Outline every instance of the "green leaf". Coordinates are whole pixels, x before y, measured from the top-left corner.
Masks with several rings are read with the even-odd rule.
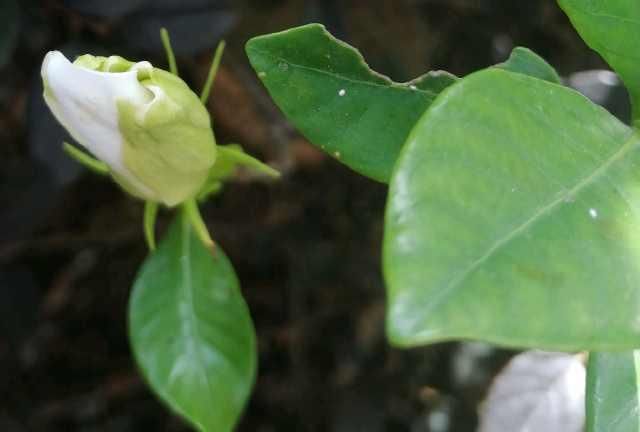
[[[390,186],[385,225],[384,268],[389,300],[387,331],[393,343],[406,346],[460,338],[480,339],[502,345],[556,350],[627,349],[637,347],[640,336],[637,306],[640,300],[640,139],[632,130],[573,90],[528,76],[494,68],[471,75],[446,90],[419,121],[400,156]]]
[[[250,393],[254,381],[256,365],[256,344],[254,331],[248,310],[240,293],[236,276],[228,260],[219,248],[209,251],[194,234],[186,217],[182,214],[176,220],[156,251],[148,257],[134,285],[129,308],[130,337],[134,355],[145,378],[159,397],[200,431],[213,432],[230,432],[238,419]]]
[[[497,68],[527,75],[541,79],[554,83],[561,84],[562,80],[552,66],[548,64],[545,60],[534,52],[527,48],[521,47],[515,47],[509,58],[503,63],[496,65]]]
[[[275,169],[244,152],[241,146],[237,144],[229,144],[231,145],[218,146],[218,153],[216,161],[211,170],[209,178],[214,178],[221,181],[228,179],[239,166],[245,166],[259,173],[276,178],[280,177],[280,173]]]
[[[560,5],[569,17],[574,26],[588,45],[604,57],[611,66],[620,76],[625,83],[631,95],[632,104],[634,109],[634,122],[640,121],[640,74],[639,69],[640,57],[640,4],[637,0],[557,0]]]
[[[640,430],[640,418],[638,414],[640,410],[640,350],[616,353],[591,353],[589,357],[587,380],[587,399],[586,403],[587,415],[587,431],[592,432],[627,432]]]
[[[358,51],[330,35],[322,25],[312,24],[269,35],[254,38],[247,43],[246,52],[254,68],[275,101],[292,123],[314,144],[358,172],[379,181],[387,182],[399,152],[413,126],[439,93],[455,81],[455,77],[445,72],[432,72],[408,83],[396,83],[370,69]]]

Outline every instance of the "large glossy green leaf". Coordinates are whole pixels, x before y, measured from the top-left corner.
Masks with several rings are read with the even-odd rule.
[[[388,333],[393,343],[406,346],[458,338],[480,339],[503,345],[564,350],[635,348],[640,340],[638,313],[640,294],[640,139],[626,126],[573,90],[541,80],[495,68],[471,75],[444,91],[415,127],[397,163],[390,187],[385,229],[384,268],[388,289]]]
[[[587,431],[592,432],[635,432],[640,431],[640,351],[628,351],[617,353],[591,353],[589,359],[587,381]]]
[[[197,239],[185,217],[180,216],[172,226],[156,251],[146,260],[133,288],[129,312],[131,345],[140,369],[154,391],[174,410],[201,431],[212,432],[224,432],[232,430],[245,404],[254,381],[256,362],[256,344],[253,326],[246,306],[239,290],[237,278],[228,260],[219,248],[211,252]]]
[[[330,35],[322,25],[312,24],[270,35],[254,38],[247,43],[246,52],[254,68],[275,101],[289,119],[311,142],[363,175],[384,182],[388,181],[393,165],[402,146],[417,120],[442,90],[455,81],[455,77],[445,72],[433,72],[407,83],[396,83],[370,69],[358,51]]]
[[[640,121],[640,74],[638,65],[640,61],[640,2],[636,0],[557,0],[567,14],[575,27],[590,47],[599,52],[622,78],[629,90],[634,108],[634,122]]]

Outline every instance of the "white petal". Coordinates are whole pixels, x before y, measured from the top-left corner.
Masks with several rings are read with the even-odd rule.
[[[57,119],[70,133],[77,142],[86,148],[99,159],[108,164],[112,171],[125,178],[142,193],[151,198],[152,192],[138,181],[124,166],[122,155],[123,138],[118,126],[117,101],[125,100],[137,105],[144,105],[154,97],[138,82],[136,70],[120,73],[111,73],[95,71],[74,65],[61,52],[53,51],[47,54],[44,60],[41,73],[46,86],[45,99]]]

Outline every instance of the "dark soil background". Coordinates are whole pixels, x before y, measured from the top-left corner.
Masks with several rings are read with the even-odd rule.
[[[247,38],[309,22],[322,22],[339,37],[360,48],[372,67],[402,82],[431,69],[446,69],[460,76],[504,60],[514,45],[529,46],[564,73],[603,67],[602,61],[583,44],[553,0],[249,0],[243,1],[173,0],[0,0],[0,432],[45,431],[185,431],[190,430],[158,402],[141,379],[131,358],[126,331],[126,308],[130,285],[146,253],[141,226],[142,206],[108,181],[86,172],[62,153],[61,142],[67,135],[53,120],[42,100],[39,67],[46,51],[59,48],[69,56],[85,53],[120,55],[166,67],[157,34],[161,25],[170,28],[182,75],[195,89],[201,88],[216,42],[223,36],[229,44],[210,104],[219,143],[235,142],[283,172],[282,181],[270,182],[242,173],[202,210],[211,232],[235,265],[258,332],[260,365],[256,388],[237,431],[410,431],[415,432],[474,431],[479,405],[492,378],[512,354],[480,344],[452,343],[405,351],[390,348],[383,334],[385,293],[380,268],[381,241],[386,187],[357,175],[316,150],[286,122],[255,77],[242,50]],[[159,228],[164,231],[172,214],[161,214]]]

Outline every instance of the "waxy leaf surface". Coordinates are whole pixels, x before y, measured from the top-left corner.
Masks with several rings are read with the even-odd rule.
[[[640,121],[640,58],[640,2],[636,0],[558,0],[560,5],[570,18],[574,26],[588,45],[604,57],[604,58],[619,75],[625,83],[630,93],[634,110],[634,123]]]
[[[371,70],[357,50],[333,37],[321,25],[312,24],[278,33],[254,38],[247,43],[246,50],[253,67],[276,103],[292,123],[314,144],[361,174],[386,183],[400,150],[416,122],[441,91],[456,80],[454,76],[444,72],[433,72],[407,83],[397,83]]]
[[[147,259],[134,285],[129,312],[131,344],[138,364],[144,376],[158,396],[199,430],[209,432],[230,432],[236,423],[247,400],[254,381],[256,364],[256,344],[253,326],[246,306],[239,290],[237,278],[227,258],[219,247],[212,252],[203,246],[184,217],[180,216],[174,223],[156,251]]]
[[[614,353],[601,353],[595,352],[590,354],[587,372],[587,431],[592,432],[627,432],[640,430],[640,418],[638,414],[640,410],[640,351],[627,351]]]
[[[534,78],[498,69],[490,69],[469,76],[445,90],[418,123],[399,158],[390,187],[385,226],[384,268],[388,292],[387,331],[393,343],[406,346],[460,338],[480,339],[502,345],[560,350],[636,348],[640,335],[638,312],[640,299],[640,140],[631,129],[571,89]]]

